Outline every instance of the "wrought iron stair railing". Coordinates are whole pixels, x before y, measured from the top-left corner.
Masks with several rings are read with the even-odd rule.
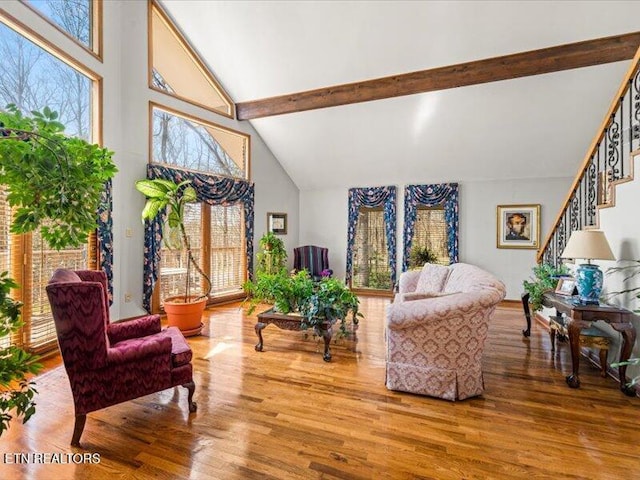
[[[560,256],[570,236],[573,231],[598,227],[598,207],[608,206],[611,200],[611,190],[615,184],[627,179],[631,171],[632,152],[640,148],[640,50],[639,48],[597,135],[594,139],[559,213],[537,256],[538,263],[545,263],[557,266],[561,263]]]

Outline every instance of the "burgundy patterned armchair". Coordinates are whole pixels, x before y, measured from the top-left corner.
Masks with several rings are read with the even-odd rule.
[[[46,288],[54,319],[61,355],[69,378],[75,406],[75,425],[71,445],[78,446],[86,420],[87,413],[175,386],[181,385],[188,389],[189,412],[195,412],[197,407],[193,399],[195,387],[192,376],[192,352],[180,331],[174,326],[161,331],[159,316],[154,315],[111,325],[109,317],[106,275],[99,271],[76,271],[60,269],[55,271]]]

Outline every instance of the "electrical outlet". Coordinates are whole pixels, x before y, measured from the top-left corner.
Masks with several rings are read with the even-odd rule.
[[[131,293],[125,293],[124,298],[125,303],[127,303],[131,302],[132,298],[132,297]]]

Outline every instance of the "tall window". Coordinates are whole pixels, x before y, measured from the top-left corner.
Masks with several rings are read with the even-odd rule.
[[[450,261],[447,246],[448,233],[444,206],[428,207],[422,206],[417,207],[412,248],[420,247],[426,249],[437,258],[436,263],[445,265],[449,265]]]
[[[96,0],[21,0],[29,6],[60,30],[91,52],[101,56],[101,48],[99,35],[100,31],[101,11],[102,3]]]
[[[360,207],[356,229],[353,259],[353,270],[352,287],[382,290],[388,290],[392,289],[391,278],[391,270],[389,264],[388,248],[385,229],[384,212],[382,208],[374,208]]]
[[[23,26],[3,17],[0,12],[0,108],[12,103],[27,114],[32,110],[41,110],[46,106],[59,113],[59,121],[64,124],[66,133],[90,141],[94,138],[92,118],[96,113],[93,107],[93,93],[98,77],[87,69],[71,67],[79,64],[73,58],[61,54],[38,35]],[[0,271],[9,271],[22,287],[15,294],[24,304],[22,315],[24,323],[23,331],[14,340],[31,350],[40,351],[55,347],[56,337],[45,289],[46,284],[55,269],[61,267],[76,268],[87,268],[89,262],[87,246],[59,251],[52,250],[41,238],[39,231],[26,235],[13,235],[9,233],[11,213],[6,201],[5,190],[0,188]],[[71,2],[61,2],[56,8],[62,13],[73,6]],[[88,25],[91,19],[75,12],[75,19]]]
[[[152,130],[152,162],[198,172],[241,179],[248,179],[249,161],[249,136],[241,133],[152,104],[151,108]],[[242,204],[214,205],[203,203],[190,205],[187,211],[187,230],[191,240],[191,247],[201,268],[210,277],[212,284],[211,296],[215,298],[241,293],[247,270],[246,255],[246,235]],[[186,255],[162,247],[160,255],[159,293],[155,294],[154,301],[156,307],[166,298],[182,292],[186,273]],[[190,284],[201,288],[203,280],[195,269],[190,269]]]
[[[156,2],[150,2],[149,21],[150,35],[149,50],[150,66],[149,77],[150,87],[189,102],[232,118],[234,117],[234,106],[232,101],[216,80],[208,68],[170,18]]]

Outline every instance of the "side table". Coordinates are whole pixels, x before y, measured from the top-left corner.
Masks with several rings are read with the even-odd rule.
[[[631,321],[634,315],[631,311],[608,305],[588,305],[574,304],[571,297],[559,295],[553,292],[548,292],[543,295],[543,304],[548,307],[555,308],[558,313],[567,315],[566,324],[571,348],[572,368],[572,374],[566,377],[566,381],[570,388],[579,388],[580,384],[579,373],[580,349],[580,339],[581,331],[590,327],[593,322],[601,320],[611,325],[613,329],[621,333],[623,340],[619,361],[623,362],[629,359],[636,339],[636,331]],[[627,386],[626,373],[626,364],[618,367],[621,391],[629,396],[635,396],[635,389]]]

